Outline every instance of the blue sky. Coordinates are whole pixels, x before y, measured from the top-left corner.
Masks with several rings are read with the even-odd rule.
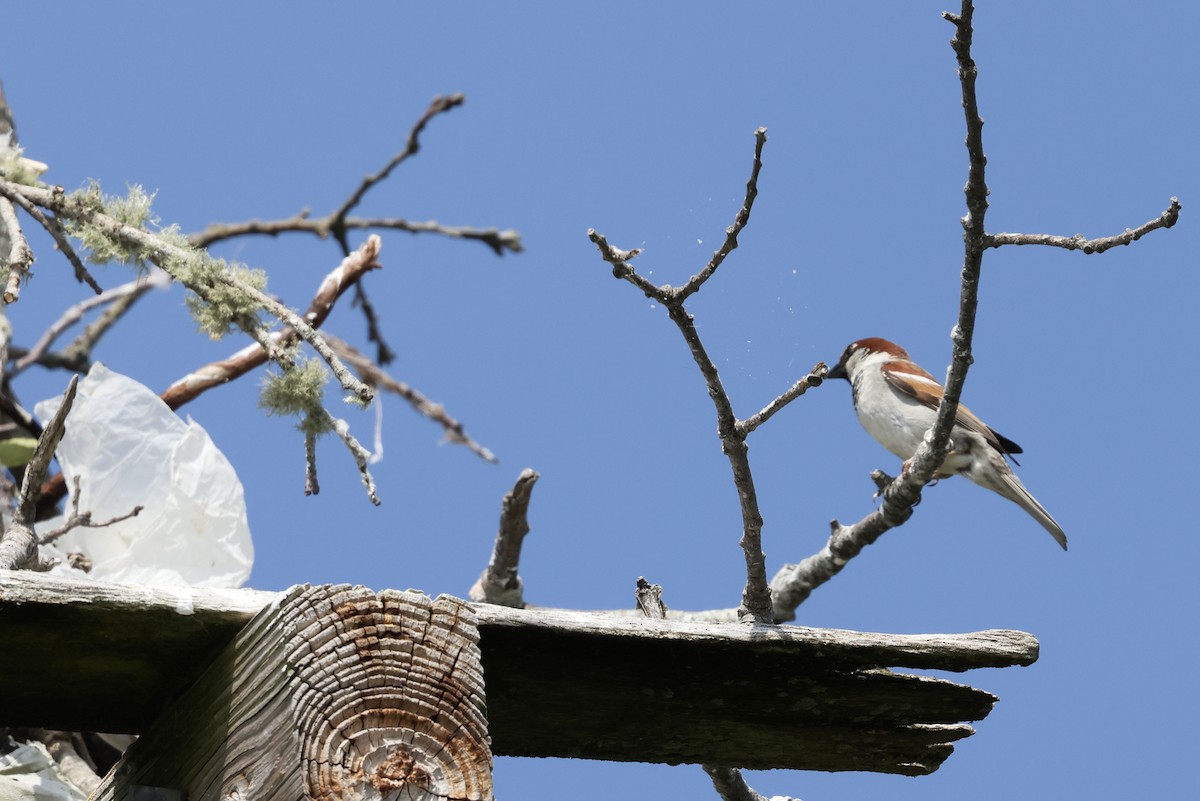
[[[245,482],[257,554],[251,585],[276,590],[298,582],[342,582],[464,595],[487,561],[502,496],[524,466],[540,470],[522,570],[530,603],[592,609],[630,606],[637,576],[661,583],[672,608],[736,606],[744,579],[736,498],[703,383],[664,311],[613,277],[585,236],[594,227],[618,247],[645,249],[636,266],[656,282],[680,283],[706,262],[741,203],[758,125],[769,128],[758,200],[740,247],[689,305],[740,416],[757,411],[820,359],[832,364],[849,341],[872,334],[898,340],[932,373],[944,375],[957,305],[966,156],[959,90],[942,2],[842,4],[613,4],[416,5],[81,4],[50,19],[36,4],[8,9],[0,71],[28,155],[51,164],[47,179],[73,188],[94,177],[113,193],[134,182],[156,191],[158,215],[190,232],[213,222],[328,212],[396,151],[433,96],[464,91],[468,103],[431,123],[419,154],[367,197],[362,213],[520,230],[527,252],[499,259],[479,243],[385,233],[381,270],[367,284],[398,358],[389,370],[440,402],[501,459],[495,466],[440,441],[440,429],[386,398],[385,460],[374,468],[384,505],[371,507],[340,444],[321,444],[321,495],[304,498],[302,444],[288,420],[263,417],[256,407],[257,377],[212,392],[186,408],[226,453]],[[1200,382],[1187,350],[1200,280],[1196,276],[1198,16],[1195,4],[1080,3],[982,2],[976,14],[976,55],[991,194],[988,230],[1108,236],[1158,215],[1176,194],[1185,207],[1180,225],[1101,256],[1013,247],[985,255],[973,367],[963,397],[976,413],[1026,449],[1018,474],[1072,538],[1066,555],[1019,508],[960,479],[931,488],[909,524],[886,535],[799,609],[800,624],[898,633],[1018,628],[1040,637],[1043,656],[1032,668],[978,671],[962,678],[1001,697],[995,711],[932,777],[777,772],[750,774],[756,790],[807,798],[1171,798],[1192,787],[1196,703],[1185,693],[1198,653],[1193,449],[1200,441],[1192,407]],[[831,517],[854,522],[872,509],[869,470],[897,466],[856,424],[846,384],[832,381],[793,404],[750,438],[770,572],[822,547]],[[500,798],[706,797],[709,782],[699,768],[500,758],[495,778]],[[245,344],[197,336],[177,288],[144,301],[96,356],[155,390]],[[295,235],[223,244],[215,254],[268,270],[273,291],[301,309],[339,256],[335,244]],[[23,345],[85,293],[42,240],[34,280],[8,314]],[[30,371],[16,388],[26,403],[62,391],[67,376]],[[327,327],[362,344],[362,318],[344,303]],[[127,280],[121,266],[96,270],[105,287]]]

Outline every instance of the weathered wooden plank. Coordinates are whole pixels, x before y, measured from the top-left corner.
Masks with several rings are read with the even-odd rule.
[[[0,679],[4,688],[0,711],[1,723],[38,726],[77,731],[139,732],[157,717],[164,704],[181,694],[249,619],[278,595],[247,590],[214,590],[194,588],[164,588],[110,584],[52,577],[27,571],[0,571]]]
[[[416,592],[373,591],[344,586],[297,587],[274,600],[227,645],[196,682],[141,736],[92,797],[97,801],[129,797],[135,787],[163,787],[182,792],[189,801],[241,798],[262,801],[397,797],[419,801],[489,801],[492,797],[490,755],[474,613],[465,602],[444,596],[432,600]]]
[[[747,766],[924,773],[934,770],[952,749],[951,743],[973,731],[964,722],[984,718],[995,700],[991,694],[944,680],[899,674],[885,668],[908,667],[951,670],[1031,664],[1037,657],[1037,640],[1022,632],[990,631],[956,635],[893,635],[831,630],[649,620],[561,610],[518,610],[476,604],[493,748],[496,754],[743,765]],[[24,572],[0,575],[0,678],[10,690],[0,708],[0,723],[60,728],[142,732],[162,706],[179,695],[256,611],[278,596],[250,591],[153,590],[62,580]]]

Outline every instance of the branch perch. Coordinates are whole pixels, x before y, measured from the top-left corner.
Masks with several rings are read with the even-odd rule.
[[[964,251],[958,320],[952,332],[952,359],[936,421],[912,461],[910,471],[893,480],[880,474],[876,483],[889,482],[882,490],[883,503],[873,512],[849,527],[832,520],[830,538],[822,550],[797,564],[785,565],[771,581],[777,618],[781,621],[794,620],[796,609],[816,587],[833,577],[855,556],[885,532],[905,522],[920,499],[921,490],[944,459],[966,376],[972,360],[971,351],[983,254],[987,248],[1010,244],[1043,244],[1098,253],[1120,244],[1129,244],[1150,231],[1173,226],[1181,208],[1176,198],[1160,217],[1121,235],[1097,240],[1017,234],[987,235],[984,224],[989,201],[985,177],[986,161],[982,140],[983,121],[979,113],[976,89],[977,68],[971,54],[973,9],[971,0],[963,0],[961,14],[943,13],[943,17],[957,28],[951,43],[957,59],[966,129],[965,143],[969,159],[968,177],[964,190],[968,213],[961,219],[964,231]]]
[[[738,421],[715,365],[703,346],[691,315],[684,309],[684,302],[708,280],[738,243],[738,236],[748,223],[757,192],[757,182],[762,165],[761,155],[766,139],[766,128],[758,128],[755,132],[754,160],[743,203],[721,246],[705,266],[682,286],[656,286],[636,272],[630,261],[639,254],[638,250],[623,251],[610,245],[605,237],[591,229],[587,234],[605,261],[612,265],[614,277],[628,281],[648,296],[661,302],[680,331],[705,381],[716,411],[722,448],[730,463],[739,498],[743,521],[743,534],[740,542],[746,562],[747,580],[739,610],[739,618],[768,624],[774,620],[770,590],[766,582],[765,559],[761,546],[762,520],[747,454],[746,435],[809,387],[819,384],[823,373],[817,374],[822,365],[749,421]]]

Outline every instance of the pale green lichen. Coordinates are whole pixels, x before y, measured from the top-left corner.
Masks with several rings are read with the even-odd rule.
[[[139,185],[131,185],[125,198],[105,195],[98,183],[92,180],[84,188],[69,194],[69,200],[93,211],[105,214],[123,224],[143,230],[150,223],[158,223],[152,212],[153,194],[148,194]],[[66,220],[67,231],[85,247],[87,260],[98,265],[116,262],[129,264],[144,270],[151,254],[139,245],[116,240],[100,227],[90,222]]]
[[[262,385],[259,404],[270,415],[296,415],[301,418],[296,427],[308,435],[319,436],[332,430],[331,417],[323,407],[324,388],[329,379],[329,372],[321,361],[302,357],[297,359],[295,366],[282,372],[268,371]]]
[[[23,150],[19,146],[11,145],[0,146],[0,173],[7,181],[28,186],[38,186],[40,174],[46,169],[46,165],[23,157]]]
[[[227,273],[243,284],[260,291],[266,289],[267,275],[262,269],[253,269],[241,264],[227,265],[224,260],[212,258],[205,253],[195,251],[196,257],[173,263],[171,272],[176,279],[192,288],[185,301],[191,315],[201,330],[213,339],[220,339],[229,333],[233,327],[258,327],[262,325],[259,315],[262,304],[242,288],[225,282],[218,277],[221,272]]]

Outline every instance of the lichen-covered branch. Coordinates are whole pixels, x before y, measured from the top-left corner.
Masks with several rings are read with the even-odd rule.
[[[155,263],[194,292],[204,301],[211,303],[216,299],[216,284],[223,285],[256,304],[291,328],[324,359],[345,390],[364,403],[373,397],[370,389],[353,377],[311,326],[288,308],[249,284],[229,270],[188,270],[185,266],[195,264],[198,252],[173,243],[166,238],[122,222],[79,199],[66,195],[59,190],[25,186],[0,180],[0,194],[10,198],[18,196],[75,222],[93,226],[115,242],[135,249],[146,259]],[[244,319],[233,321],[263,346],[286,369],[290,367],[266,333]]]
[[[450,415],[442,404],[434,402],[406,383],[391,376],[368,357],[346,342],[331,334],[325,333],[325,339],[344,362],[352,366],[363,381],[372,388],[396,394],[410,404],[414,410],[442,426],[446,441],[464,446],[487,462],[495,463],[499,460],[490,450],[477,442],[467,434],[463,423]]]

